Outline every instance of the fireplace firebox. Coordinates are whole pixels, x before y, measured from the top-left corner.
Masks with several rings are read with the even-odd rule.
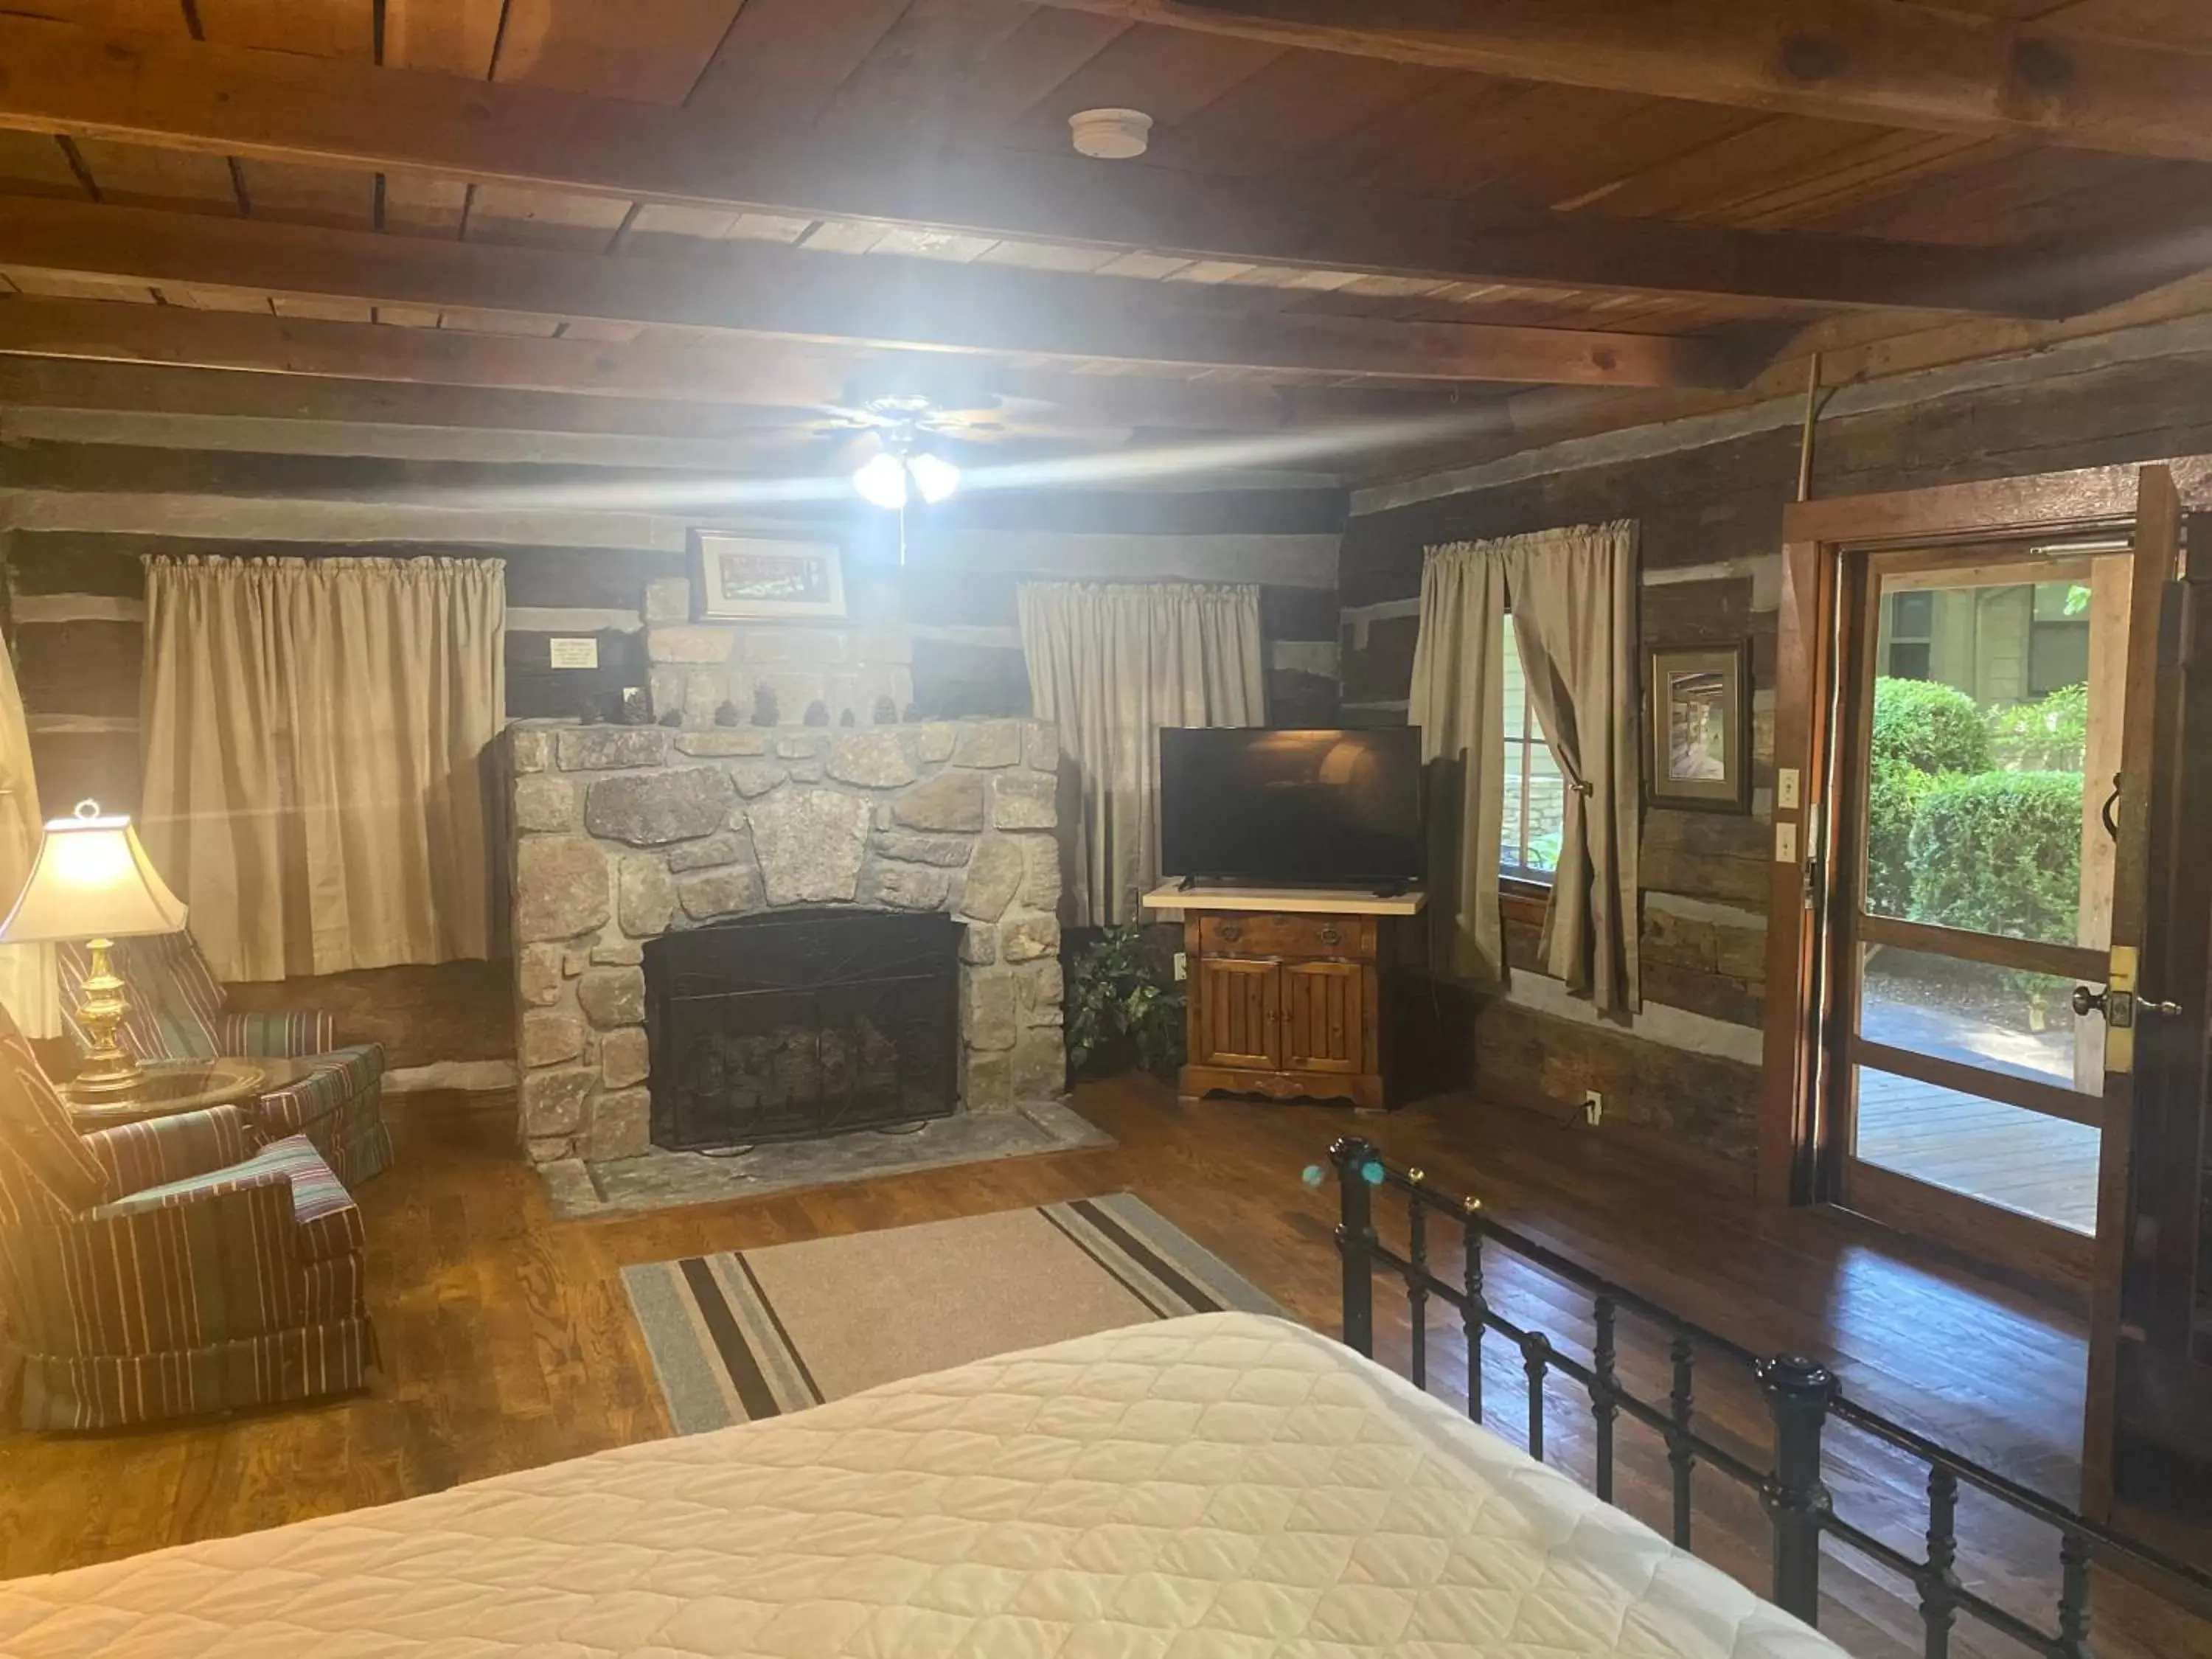
[[[958,954],[963,927],[944,914],[910,914],[840,908],[781,911],[666,934],[644,944],[653,1142],[669,1150],[701,1150],[820,1137],[860,1129],[949,1116],[958,1103]]]

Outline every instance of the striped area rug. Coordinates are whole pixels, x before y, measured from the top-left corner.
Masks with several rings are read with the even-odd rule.
[[[997,1354],[1150,1320],[1226,1309],[1279,1314],[1273,1301],[1131,1194],[1121,1194],[623,1268],[623,1279],[678,1433],[694,1433],[801,1409],[884,1382]]]

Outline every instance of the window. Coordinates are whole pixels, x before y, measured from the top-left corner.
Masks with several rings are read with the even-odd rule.
[[[1550,885],[1559,860],[1564,817],[1565,784],[1526,692],[1526,683],[1510,614],[1504,617],[1504,780],[1500,872],[1502,878]]]
[[[1896,593],[1889,598],[1885,671],[1891,678],[1923,681],[1931,678],[1936,597],[1931,590],[1917,590]]]

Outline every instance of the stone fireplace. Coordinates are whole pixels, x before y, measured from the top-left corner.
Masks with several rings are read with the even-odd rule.
[[[868,909],[855,906],[771,911],[665,934],[644,945],[653,1145],[669,1150],[710,1150],[819,1137],[866,1127],[908,1127],[954,1113],[958,1101],[960,1035],[957,1006],[963,925],[946,914]]]
[[[508,728],[521,1136],[533,1162],[618,1160],[643,1155],[652,1144],[653,1071],[661,1061],[648,1038],[645,945],[664,935],[755,916],[839,909],[947,915],[957,922],[955,1079],[958,1110],[980,1115],[1057,1099],[1064,1091],[1054,731],[1041,721],[994,720],[855,726],[618,726],[523,720]]]

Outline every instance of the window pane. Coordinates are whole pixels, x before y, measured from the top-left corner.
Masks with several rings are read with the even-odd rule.
[[[1893,638],[1925,641],[1929,635],[1933,621],[1935,593],[1928,589],[1897,593],[1891,600],[1891,618],[1890,631]]]
[[[2095,1233],[2100,1137],[2095,1128],[1866,1066],[1856,1073],[1857,1105],[1856,1157],[1886,1170],[2087,1235]]]
[[[1961,572],[1954,586],[1888,592],[1884,602],[1900,617],[1910,602],[1929,601],[1929,639],[1890,641],[1875,684],[1866,781],[1864,903],[1871,913],[1971,931],[2059,944],[2099,945],[2108,905],[2112,845],[2098,817],[2114,771],[2122,702],[2117,653],[2092,676],[2086,620],[2035,621],[2036,614],[2089,604],[2076,594],[2125,593],[2125,556],[2100,556],[2081,583],[2029,583],[2002,577],[2035,569],[2025,563]],[[1932,580],[1919,572],[1885,576],[1885,581]]]
[[[1905,679],[1924,680],[1929,678],[1932,652],[1929,643],[1922,642],[1894,642],[1889,647],[1887,668],[1890,677]]]
[[[1528,839],[1525,862],[1530,869],[1550,872],[1557,868],[1564,814],[1565,785],[1555,774],[1548,778],[1531,777],[1528,791]],[[1548,762],[1550,757],[1540,744],[1533,748]]]
[[[1510,871],[1518,871],[1524,864],[1524,850],[1521,838],[1523,754],[1522,742],[1510,737],[1505,743],[1502,810],[1501,867]]]
[[[1500,866],[1502,872],[1522,879],[1546,880],[1557,864],[1563,788],[1555,763],[1527,699],[1525,677],[1510,613],[1503,621],[1504,730],[1505,734]]]
[[[2104,1022],[2100,1015],[2075,1016],[2070,1003],[2075,981],[1886,945],[1864,946],[1859,1031],[1867,1039],[1911,1052],[2101,1095],[2104,1086]]]
[[[1503,649],[1504,732],[1509,739],[1524,736],[1526,721],[1525,681],[1510,613],[1503,621]]]

